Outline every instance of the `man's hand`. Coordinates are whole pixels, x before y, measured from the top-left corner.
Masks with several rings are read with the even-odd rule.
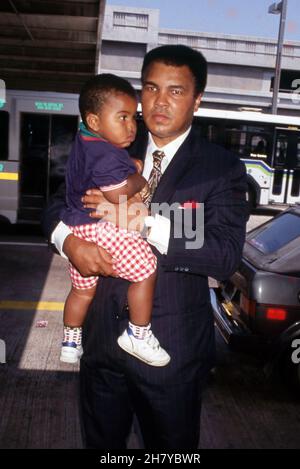
[[[113,267],[113,261],[111,255],[101,247],[92,242],[86,241],[76,237],[71,233],[65,240],[63,246],[63,250],[70,261],[80,273],[83,276],[97,276],[97,275],[118,277],[117,276]]]
[[[137,231],[142,231],[144,227],[144,220],[147,215],[148,217],[148,210],[142,202],[140,195],[136,194],[128,200],[126,196],[122,196],[124,201],[119,204],[113,204],[108,201],[100,190],[96,189],[92,189],[87,191],[85,196],[83,198],[84,207],[95,209],[90,214],[91,217],[97,219],[101,218],[102,219],[110,222],[121,228]]]

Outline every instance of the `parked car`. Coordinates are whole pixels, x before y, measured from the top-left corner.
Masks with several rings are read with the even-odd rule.
[[[265,360],[265,369],[269,374],[279,370],[289,382],[300,389],[300,205],[286,210],[264,224],[248,233],[244,247],[242,260],[238,270],[229,280],[220,283],[218,288],[211,290],[211,299],[216,325],[223,338],[230,346],[241,347],[251,352],[258,352]]]

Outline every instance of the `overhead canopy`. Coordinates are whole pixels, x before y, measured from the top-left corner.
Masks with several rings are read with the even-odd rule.
[[[98,61],[101,42],[101,34],[104,15],[105,0],[1,0],[0,5],[0,79],[5,81],[7,89],[56,91],[77,93],[84,81],[97,71]]]

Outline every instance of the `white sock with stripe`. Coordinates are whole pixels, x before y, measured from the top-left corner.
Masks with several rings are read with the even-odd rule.
[[[77,346],[80,346],[81,345],[82,335],[82,327],[76,327],[64,326],[64,333],[63,342],[75,342]]]
[[[135,338],[140,339],[144,339],[148,336],[151,329],[151,323],[145,326],[139,326],[134,324],[129,321],[128,326],[128,332],[132,334]]]

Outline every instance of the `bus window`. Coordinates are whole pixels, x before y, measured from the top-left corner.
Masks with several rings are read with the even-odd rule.
[[[295,163],[291,191],[291,196],[294,197],[299,197],[300,193],[300,138],[298,138],[297,141],[297,147]]]
[[[22,220],[38,220],[43,206],[47,201],[49,197],[57,188],[64,179],[65,165],[70,152],[72,143],[78,127],[78,115],[64,115],[29,113],[21,113],[22,128],[21,137],[21,165],[20,204],[18,214],[18,218]]]
[[[7,160],[8,158],[8,140],[9,120],[9,116],[8,112],[4,111],[0,111],[0,160]]]
[[[47,177],[49,134],[49,126],[50,120],[49,115],[45,115],[26,113],[22,113],[21,150],[21,192],[22,196],[39,196],[44,197],[47,191]]]
[[[266,138],[264,136],[260,135],[253,135],[252,137],[251,135],[250,146],[250,155],[251,157],[262,158],[267,158],[267,154],[268,142]]]
[[[300,138],[298,138],[297,144],[297,148],[296,163],[296,167],[299,168],[300,168]]]
[[[242,155],[245,153],[246,139],[247,135],[246,132],[234,129],[228,129],[228,127],[225,131],[225,147],[230,150],[234,152]]]
[[[207,127],[207,138],[209,142],[214,143],[218,143],[220,136],[220,129],[214,124],[209,124]]]
[[[194,123],[200,130],[201,137],[202,137],[208,140],[209,142],[214,143],[219,143],[221,133],[220,130],[220,124],[219,126],[216,122],[212,122],[208,120],[199,119],[198,117],[194,118]]]
[[[78,128],[78,116],[56,115],[52,115],[51,136],[50,159],[50,165],[48,177],[49,179],[49,195],[54,193],[64,179],[66,162],[70,153],[73,141]]]
[[[275,166],[283,166],[283,168],[286,164],[287,158],[287,154],[288,142],[287,137],[283,135],[279,135],[277,141],[276,141],[275,162]]]

